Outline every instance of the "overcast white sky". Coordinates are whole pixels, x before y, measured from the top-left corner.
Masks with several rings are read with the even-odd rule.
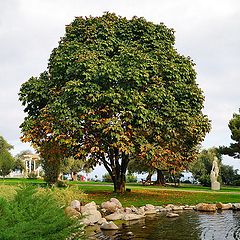
[[[25,149],[29,149],[29,145],[19,142],[20,132],[19,126],[24,118],[23,108],[18,100],[19,87],[32,76],[37,76],[46,69],[49,56],[53,48],[57,46],[60,37],[64,35],[65,25],[69,24],[76,16],[99,16],[106,10],[129,18],[135,15],[142,16],[155,23],[163,23],[176,31],[176,47],[180,53],[190,56],[196,64],[196,69],[198,74],[197,81],[204,92],[206,98],[204,111],[212,121],[212,129],[203,143],[203,147],[209,147],[223,145],[228,145],[231,141],[228,123],[234,112],[238,112],[240,104],[240,0],[235,0],[114,0],[0,0],[0,124],[0,134],[15,147],[13,154]],[[240,161],[225,157],[224,162],[240,169]]]

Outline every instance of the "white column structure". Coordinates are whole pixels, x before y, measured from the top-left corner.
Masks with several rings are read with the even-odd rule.
[[[25,160],[25,174],[27,177],[28,169],[28,162],[29,161]]]
[[[29,163],[29,173],[31,173],[32,167],[32,160],[30,158]]]
[[[41,169],[41,165],[39,170],[39,165],[36,169],[37,160],[38,162],[40,159],[39,155],[37,154],[26,154],[25,156],[24,154],[24,159],[23,159],[25,166],[26,169],[25,174],[26,178],[28,174],[32,172],[36,173],[39,178],[39,171]]]

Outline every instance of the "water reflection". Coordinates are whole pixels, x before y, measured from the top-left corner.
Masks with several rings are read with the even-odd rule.
[[[240,228],[239,223],[240,217],[240,213],[229,210],[229,211],[218,212],[214,214],[198,213],[199,219],[199,227],[201,231],[201,239],[207,240],[208,239],[224,239],[231,240],[240,239]]]
[[[152,240],[212,240],[233,240],[240,239],[240,212],[227,211],[212,213],[204,213],[192,211],[179,212],[179,218],[167,218],[165,214],[161,214],[150,216],[148,216],[140,221],[130,221],[122,225],[120,230],[116,231],[105,231],[98,234],[95,239],[123,240],[124,239],[134,239],[141,240],[145,239]],[[133,236],[128,234],[132,231]]]

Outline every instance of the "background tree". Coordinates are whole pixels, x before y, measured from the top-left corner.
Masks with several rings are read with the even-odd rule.
[[[45,166],[51,170],[45,174],[54,174],[54,181],[60,168],[60,163],[64,157],[73,157],[77,159],[82,159],[93,166],[102,162],[112,179],[115,192],[124,192],[127,166],[131,159],[139,159],[151,162],[154,167],[158,168],[165,164],[180,168],[183,162],[188,162],[194,159],[196,152],[196,147],[204,138],[210,127],[208,119],[202,112],[204,97],[196,82],[196,74],[192,60],[177,53],[174,46],[175,42],[174,31],[163,24],[154,24],[142,18],[134,17],[130,20],[106,12],[103,16],[86,18],[78,17],[66,28],[66,33],[52,53],[49,60],[48,69],[37,78],[33,77],[22,85],[19,95],[27,113],[24,123],[21,125],[24,141],[30,141],[38,150],[45,160]],[[49,156],[48,149],[54,149]]]
[[[238,173],[238,169],[233,170],[233,166],[226,165],[222,164],[221,167],[221,175],[222,183],[226,185],[240,185],[240,175]]]
[[[196,160],[190,164],[189,170],[193,175],[194,179],[198,181],[203,185],[206,186],[210,186],[211,184],[210,178],[210,174],[212,167],[212,163],[214,159],[215,155],[218,158],[219,162],[218,161],[220,170],[222,165],[221,160],[222,162],[222,158],[221,155],[219,152],[217,148],[208,148],[210,149],[205,149],[201,151]],[[220,171],[220,176],[221,174],[221,170]]]
[[[233,117],[229,122],[228,126],[231,131],[231,138],[234,142],[235,143],[231,143],[229,147],[223,146],[220,147],[220,152],[223,154],[231,156],[235,158],[240,158],[240,114],[233,113]],[[239,111],[240,113],[240,108]]]
[[[152,180],[152,176],[156,173],[156,169],[152,167],[151,166],[146,164],[147,163],[146,161],[142,161],[134,159],[136,160],[130,160],[128,167],[128,171],[131,175],[133,173],[142,174],[148,174],[146,178],[146,181],[151,182]]]
[[[0,175],[4,177],[10,173],[13,168],[14,164],[14,159],[9,151],[14,147],[8,143],[7,142],[1,135],[0,137]]]
[[[83,171],[89,173],[90,173],[92,169],[88,167],[84,161],[77,159],[79,160],[76,160],[72,157],[68,157],[70,158],[65,158],[61,163],[61,172],[65,174],[71,174],[71,176],[73,180],[77,180],[77,173],[81,171]]]

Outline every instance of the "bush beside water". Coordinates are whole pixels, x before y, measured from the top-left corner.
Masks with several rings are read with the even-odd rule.
[[[0,198],[0,240],[10,240],[14,239],[23,240],[29,239],[34,240],[44,240],[75,239],[82,239],[82,226],[77,219],[72,219],[66,216],[63,209],[59,207],[58,202],[54,198],[51,192],[38,194],[36,189],[32,187],[25,187],[17,191],[17,193],[13,199],[8,201],[4,198]]]

